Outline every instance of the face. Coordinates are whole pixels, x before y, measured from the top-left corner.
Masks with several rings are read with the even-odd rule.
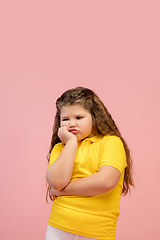
[[[90,113],[80,105],[69,105],[67,106],[63,106],[61,110],[60,118],[60,122],[61,126],[67,126],[69,132],[73,133],[77,138],[78,140],[79,141],[86,138],[87,137],[93,137],[94,135],[92,131],[92,125],[93,125],[92,121],[92,117]]]

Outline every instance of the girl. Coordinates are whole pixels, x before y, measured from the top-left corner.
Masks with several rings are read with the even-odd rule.
[[[81,87],[76,88],[66,91],[61,97],[57,99],[56,105],[57,109],[53,131],[52,139],[49,154],[49,163],[46,176],[46,179],[49,184],[48,192],[50,197],[53,201],[46,234],[46,240],[72,240],[107,239],[116,239],[116,224],[119,214],[121,193],[126,195],[130,189],[130,186],[134,186],[131,172],[132,168],[132,161],[130,156],[130,152],[115,123],[104,105],[97,95],[89,89]]]

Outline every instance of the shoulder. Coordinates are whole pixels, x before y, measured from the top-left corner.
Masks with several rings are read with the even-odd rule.
[[[101,150],[100,155],[100,166],[107,165],[109,165],[115,167],[122,173],[125,167],[127,166],[126,155],[123,143],[120,137],[116,136],[104,136],[102,140]]]
[[[115,135],[105,135],[107,136],[103,136],[102,140],[105,141],[110,140],[115,141],[119,140],[118,141],[120,140],[121,141],[120,137],[119,137]]]
[[[116,149],[120,149],[124,151],[124,146],[122,141],[121,138],[115,135],[104,135],[106,136],[98,135],[100,136],[96,136],[90,140],[94,143],[94,147],[96,147],[100,150],[107,149],[107,150],[109,149],[113,149],[114,152]]]
[[[54,153],[52,152],[58,151],[62,151],[64,147],[65,146],[63,142],[58,142],[60,143],[55,144],[51,152],[52,155]]]
[[[62,142],[60,142],[56,144],[55,143],[54,148],[64,148],[65,144]]]
[[[114,146],[118,145],[123,147],[123,143],[120,137],[119,137],[115,135],[105,135],[107,136],[103,136],[100,141],[103,147],[103,144],[112,146],[116,147]]]
[[[64,145],[61,141],[60,143],[55,144],[51,152],[49,160],[49,164],[47,170],[53,162],[57,159],[64,147]]]
[[[105,143],[120,144],[124,145],[123,144],[121,139],[119,139],[121,138],[115,135],[107,135],[103,136],[101,135],[97,135],[95,136],[91,138],[90,137],[91,142],[96,143],[99,145],[103,145]]]
[[[114,136],[109,135],[108,136],[104,136],[102,140],[101,141],[101,151],[106,154],[108,155],[119,156],[117,155],[125,157],[125,151],[123,143],[120,137],[113,135]]]

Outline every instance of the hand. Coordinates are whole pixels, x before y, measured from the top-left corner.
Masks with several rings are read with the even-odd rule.
[[[65,126],[63,126],[59,128],[58,132],[58,136],[61,140],[62,142],[66,144],[68,141],[73,140],[77,142],[77,138],[74,134],[69,132],[67,127]]]
[[[51,187],[50,186],[49,195],[50,198],[53,202],[55,199],[55,197],[65,195],[61,192],[63,191],[60,191],[56,190]]]

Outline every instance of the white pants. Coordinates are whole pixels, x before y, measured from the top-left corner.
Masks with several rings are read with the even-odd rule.
[[[79,235],[67,232],[56,228],[49,225],[48,224],[47,229],[45,240],[96,240],[95,238],[84,237],[84,236]],[[102,239],[97,239],[97,240],[101,240]],[[109,240],[108,238],[107,240]]]

